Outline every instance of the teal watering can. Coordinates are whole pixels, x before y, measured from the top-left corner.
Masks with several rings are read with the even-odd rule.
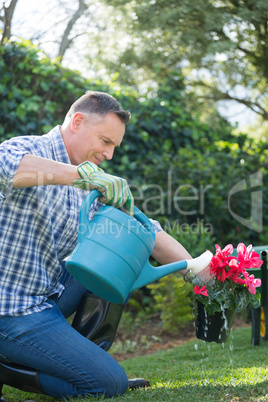
[[[195,259],[175,262],[156,268],[150,265],[149,259],[155,244],[155,235],[154,228],[151,222],[138,208],[134,207],[134,219],[122,211],[111,206],[101,205],[91,221],[88,217],[89,209],[92,203],[101,193],[95,190],[89,193],[84,200],[80,210],[78,240],[77,244],[71,255],[65,260],[67,270],[85,287],[96,295],[113,303],[123,303],[131,292],[176,271],[190,268],[194,274],[205,268],[211,260],[213,254],[208,251]]]

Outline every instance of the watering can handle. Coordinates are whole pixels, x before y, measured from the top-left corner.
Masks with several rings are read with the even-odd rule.
[[[88,215],[90,207],[96,198],[97,198],[102,195],[99,191],[95,190],[92,190],[85,198],[81,206],[79,216],[79,221],[78,238],[78,242],[81,242],[85,233],[87,232],[87,226],[90,222],[88,218]]]
[[[134,206],[134,217],[138,222],[142,224],[142,225],[150,234],[155,241],[155,232],[154,227],[152,223],[145,214],[142,213],[138,208]]]
[[[83,202],[80,211],[79,221],[84,223],[84,224],[88,222],[89,224],[88,215],[90,207],[96,198],[97,198],[103,195],[97,190],[92,190],[86,197]],[[155,241],[155,233],[154,228],[151,222],[147,217],[147,216],[140,211],[137,207],[134,207],[134,216],[137,220],[150,234],[153,238]],[[82,226],[84,225],[79,225],[78,242],[80,239],[80,235],[81,237],[84,232],[85,234],[85,227]]]

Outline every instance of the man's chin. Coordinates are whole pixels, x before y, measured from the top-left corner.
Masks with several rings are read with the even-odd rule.
[[[95,159],[94,163],[97,165],[99,165],[104,161],[102,160],[97,159],[99,158],[94,157],[94,161]]]

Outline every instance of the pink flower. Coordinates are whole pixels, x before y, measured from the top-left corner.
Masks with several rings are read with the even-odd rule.
[[[241,267],[236,259],[233,259],[229,261],[229,268],[230,268],[226,275],[226,277],[232,280],[237,283],[246,283],[241,279],[240,281],[239,275],[242,273],[244,273],[244,269],[241,269]]]
[[[229,257],[233,252],[233,248],[232,244],[228,244],[227,247],[226,245],[222,251],[220,246],[216,244],[215,246],[216,250],[216,256],[217,256],[223,261],[221,262],[225,262],[226,258],[228,261],[230,257]]]
[[[195,294],[199,294],[204,296],[208,296],[206,285],[202,286],[202,288],[198,287],[200,286],[195,285],[194,288],[194,292]]]
[[[216,248],[216,253],[213,257],[210,266],[211,266],[210,273],[215,276],[216,276],[217,280],[224,282],[227,277],[226,271],[225,268],[229,266],[230,261],[236,258],[230,255],[233,251],[233,246],[229,243],[222,251],[220,246],[216,244],[215,246]]]
[[[254,275],[250,275],[246,272],[245,271],[244,275],[246,279],[245,280],[245,284],[248,288],[249,292],[253,294],[254,296],[256,293],[256,287],[262,286],[261,285],[261,280],[259,278],[255,279]]]
[[[223,307],[227,307],[231,301],[235,308],[240,311],[246,307],[249,301],[255,306],[260,304],[260,295],[256,288],[261,286],[261,280],[255,277],[251,273],[254,269],[250,272],[249,268],[259,268],[263,262],[260,258],[258,253],[252,250],[252,245],[246,247],[243,243],[239,243],[237,247],[237,257],[232,256],[233,246],[230,244],[223,248],[216,244],[216,252],[211,261],[210,266],[210,274],[214,277],[212,281],[208,281],[208,284],[204,286],[194,286],[194,293],[197,299],[201,299],[206,306],[207,311],[221,311]],[[224,301],[219,294],[222,290],[224,297]]]
[[[211,275],[216,276],[217,280],[221,280],[223,283],[225,279],[225,267],[222,262],[217,256],[213,256],[210,265],[210,271]]]
[[[260,258],[258,253],[254,251],[251,251],[253,245],[249,245],[247,248],[243,243],[239,243],[237,247],[238,254],[237,259],[239,261],[241,269],[260,268],[263,262]]]
[[[233,277],[232,279],[234,283],[236,283],[240,284],[245,285],[245,281],[246,283],[245,279],[241,279],[243,278],[236,276],[238,277]]]

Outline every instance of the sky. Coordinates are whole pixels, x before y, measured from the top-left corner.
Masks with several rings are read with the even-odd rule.
[[[54,56],[57,48],[55,42],[53,45],[52,41],[57,37],[57,29],[59,37],[61,34],[63,29],[61,23],[61,19],[64,15],[57,15],[55,11],[54,6],[60,3],[64,5],[68,4],[68,7],[76,7],[76,2],[63,0],[37,0],[19,0],[14,14],[12,30],[16,37],[20,37],[27,39],[31,37],[33,33],[39,30],[47,31],[46,36],[43,38],[44,42],[42,46],[43,50],[51,57]],[[226,118],[233,124],[238,123],[238,127],[241,128],[245,125],[253,124],[257,116],[243,105],[241,105],[236,102],[227,101],[218,105],[218,109],[222,115]],[[80,71],[82,75],[91,78],[92,76],[91,72],[86,73],[87,69],[81,68],[81,62],[83,55],[83,46],[80,46],[80,48],[65,60],[62,63],[67,67]]]

